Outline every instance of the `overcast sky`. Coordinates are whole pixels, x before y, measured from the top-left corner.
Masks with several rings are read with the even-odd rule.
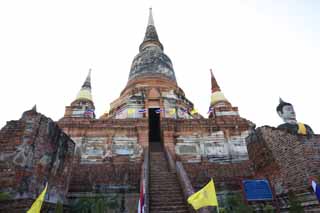
[[[212,68],[219,84],[226,97],[234,106],[238,106],[241,116],[254,122],[259,126],[265,125],[276,126],[283,122],[275,111],[280,95],[284,101],[293,103],[299,121],[309,124],[316,133],[320,133],[320,101],[319,97],[320,45],[320,1],[302,0],[253,1],[243,0],[224,1],[220,0],[184,1],[163,0],[155,1],[132,0],[124,1],[80,1],[11,0],[0,2],[0,86],[1,96],[0,127],[4,126],[6,121],[19,119],[22,113],[37,104],[38,111],[55,120],[63,118],[65,107],[74,100],[90,68],[92,68],[92,91],[98,117],[109,108],[109,104],[119,96],[127,81],[132,60],[138,52],[138,48],[143,39],[147,23],[149,6],[153,7],[155,25],[165,52],[172,60],[178,84],[202,115],[206,116],[210,101],[210,68]]]

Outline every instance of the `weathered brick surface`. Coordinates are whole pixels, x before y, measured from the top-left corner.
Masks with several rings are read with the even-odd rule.
[[[77,153],[73,167],[73,171],[71,176],[70,193],[77,192],[90,192],[98,190],[107,190],[113,187],[128,187],[137,190],[141,172],[141,165],[143,158],[142,156],[134,159],[132,162],[127,155],[113,155],[100,161],[86,163],[80,162],[81,154]],[[81,118],[64,118],[59,121],[59,126],[72,137],[101,137],[106,138],[104,146],[111,145],[112,143],[112,138],[118,136],[133,137],[137,137],[138,143],[144,147],[148,147],[149,138],[148,137],[148,126],[147,119],[118,119],[96,120]]]
[[[238,135],[242,132],[248,130],[255,125],[250,121],[240,117],[232,116],[223,116],[215,119],[174,119],[166,118],[161,120],[161,124],[163,139],[165,145],[172,143],[174,143],[177,136],[194,135],[194,134],[207,135],[217,131],[224,131],[227,135],[227,137],[237,135]]]
[[[222,164],[206,162],[200,163],[184,163],[183,166],[189,177],[192,184],[195,188],[199,188],[199,186],[202,186],[210,180],[212,177],[217,185],[224,184],[224,190],[228,189],[233,191],[234,189],[239,190],[240,188],[240,180],[247,178],[251,178],[254,176],[254,172],[252,168],[252,165],[250,161],[244,161],[240,163],[232,163]]]
[[[311,138],[309,138],[290,134],[282,130],[265,126],[259,128],[247,138],[247,144],[250,160],[253,162],[256,178],[268,178],[278,197],[278,199],[282,208],[287,208],[287,193],[290,191],[294,192],[304,204],[306,209],[319,209],[319,205],[313,193],[309,194],[312,191],[309,182],[309,178],[313,176],[317,178],[320,177],[320,172],[319,168],[320,162],[320,135],[315,135]]]
[[[12,198],[34,198],[43,190],[45,183],[48,183],[48,198],[51,202],[64,201],[68,188],[71,171],[75,145],[71,139],[50,119],[41,114],[31,110],[25,112],[20,120],[8,122],[6,126],[1,129],[0,134],[0,183],[2,192],[8,192]]]
[[[196,134],[205,136],[218,131],[223,131],[225,136],[228,137],[240,135],[242,131],[246,131],[253,127],[253,123],[245,119],[238,116],[221,116],[214,119],[164,119],[161,121],[162,129],[163,141],[166,148],[170,153],[174,159],[183,162],[183,166],[190,179],[191,183],[196,189],[208,182],[210,178],[214,179],[219,189],[221,184],[223,189],[229,188],[231,190],[239,190],[241,186],[240,184],[241,179],[246,178],[253,177],[254,173],[251,161],[247,160],[237,163],[216,163],[208,162],[208,159],[201,157],[201,162],[197,163],[188,163],[188,160],[192,160],[192,156],[176,156],[175,150],[176,138],[180,136],[187,136]]]
[[[120,135],[131,137],[132,136],[140,137],[146,140],[148,128],[148,120],[144,118],[138,119],[119,119],[95,120],[84,118],[77,118],[65,117],[58,121],[59,127],[63,129],[66,133],[72,137],[90,136],[101,137],[110,137]]]
[[[77,192],[103,192],[107,191],[113,187],[118,188],[128,187],[132,189],[137,190],[140,179],[141,169],[141,163],[139,162],[132,163],[126,162],[120,162],[116,163],[89,164],[80,164],[74,165],[69,190],[70,193]]]
[[[163,119],[162,126],[164,130],[169,129],[173,129],[177,132],[193,132],[197,131],[206,132],[210,132],[229,129],[232,133],[232,134],[236,134],[240,131],[244,131],[248,129],[253,123],[245,119],[238,116],[222,116],[214,119]]]
[[[256,130],[254,134],[250,135],[247,140],[248,152],[251,160],[253,161],[255,170],[257,176],[266,176],[270,178],[278,190],[278,192],[286,192],[290,190],[295,191],[309,191],[309,186],[308,180],[310,176],[320,177],[320,170],[318,169],[320,164],[320,136],[316,135],[309,139],[304,136],[298,136],[287,133],[284,131],[268,127],[261,127]]]

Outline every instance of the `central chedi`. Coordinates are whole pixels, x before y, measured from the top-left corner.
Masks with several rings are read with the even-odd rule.
[[[139,52],[133,59],[127,83],[119,97],[111,103],[109,112],[96,119],[94,101],[91,94],[91,82],[90,71],[76,99],[66,109],[64,117],[59,121],[59,125],[69,134],[76,143],[81,162],[105,163],[109,161],[122,161],[125,156],[129,156],[131,161],[139,160],[143,149],[155,147],[163,147],[168,149],[174,157],[186,162],[215,162],[219,163],[244,161],[248,160],[245,138],[254,124],[240,116],[237,107],[233,106],[224,95],[211,70],[211,99],[208,115],[209,119],[204,119],[202,115],[197,113],[192,102],[187,99],[185,93],[178,85],[171,60],[164,52],[156,30],[152,13],[150,8],[147,27],[144,38],[139,47]]]
[[[134,58],[130,72],[129,80],[140,77],[145,76],[154,76],[160,74],[166,77],[171,80],[176,81],[171,61],[169,57],[163,53],[163,46],[159,40],[156,29],[154,23],[152,13],[152,9],[150,8],[149,20],[144,40],[140,46],[139,50],[139,54]]]
[[[111,103],[110,111],[108,117],[119,119],[149,117],[149,114],[154,112],[161,115],[159,117],[174,118],[191,118],[198,115],[192,116],[188,111],[193,110],[193,104],[186,98],[182,89],[178,87],[172,63],[170,59],[163,51],[163,46],[160,41],[155,27],[151,8],[150,7],[148,23],[144,39],[139,48],[139,52],[132,62],[128,81],[126,86],[119,98]]]

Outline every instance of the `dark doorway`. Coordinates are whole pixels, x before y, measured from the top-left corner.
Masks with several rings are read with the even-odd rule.
[[[157,143],[159,144],[161,139],[160,136],[160,109],[158,108],[149,108],[148,112],[149,118],[149,143]]]

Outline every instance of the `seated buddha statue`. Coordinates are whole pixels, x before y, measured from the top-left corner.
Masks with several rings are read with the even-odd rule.
[[[311,127],[306,124],[298,122],[297,123],[296,116],[296,115],[292,104],[285,102],[280,98],[280,102],[276,109],[279,116],[283,119],[284,123],[278,126],[279,129],[283,129],[292,134],[296,134],[301,135],[311,136],[314,134],[312,129],[311,128]]]

